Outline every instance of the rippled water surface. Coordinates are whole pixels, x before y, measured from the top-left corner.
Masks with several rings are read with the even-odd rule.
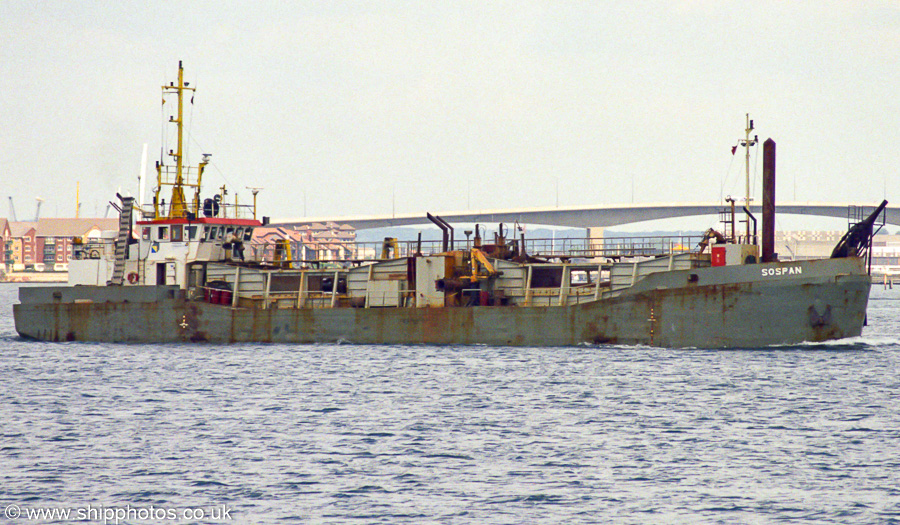
[[[775,522],[840,523],[900,523],[900,343],[900,291],[876,288],[870,304],[870,325],[860,339],[824,345],[745,351],[672,350],[631,347],[543,348],[321,345],[165,346],[25,342],[16,337],[9,305],[0,314],[0,507],[143,507],[194,508],[227,505],[233,523],[758,523]],[[15,303],[16,286],[1,285],[0,303]]]

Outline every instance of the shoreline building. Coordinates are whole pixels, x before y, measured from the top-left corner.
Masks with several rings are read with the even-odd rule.
[[[102,231],[118,230],[118,218],[41,218],[37,221],[9,221],[3,218],[0,224],[0,243],[3,247],[3,263],[6,272],[40,271],[53,272],[65,272],[73,255],[74,238],[91,239],[100,239]]]
[[[350,226],[329,222],[327,223],[316,223],[293,228],[285,227],[259,227],[255,228],[253,237],[249,245],[252,256],[255,260],[273,261],[275,257],[276,242],[286,240],[291,246],[291,259],[295,261],[326,261],[352,259],[356,257],[356,230]]]
[[[831,231],[775,231],[775,248],[781,260],[802,260],[829,257],[834,248],[847,231],[835,230]],[[871,270],[872,276],[900,276],[900,234],[888,234],[883,230],[873,238],[872,249]]]

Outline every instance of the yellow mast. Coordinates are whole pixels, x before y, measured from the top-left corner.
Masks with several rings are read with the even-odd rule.
[[[184,164],[183,141],[184,91],[196,91],[184,82],[182,62],[179,60],[178,80],[177,84],[171,83],[167,86],[162,86],[164,105],[166,94],[177,94],[177,117],[170,117],[169,122],[176,124],[177,134],[177,145],[175,151],[169,150],[168,155],[175,159],[175,177],[174,182],[163,181],[163,166],[157,163],[158,181],[157,179],[156,197],[154,201],[155,215],[156,219],[185,217],[187,212],[198,213],[200,205],[199,196],[203,171],[208,162],[208,155],[204,154],[203,159],[197,169],[197,183],[190,183],[185,176],[186,168]],[[164,210],[160,208],[159,195],[162,185],[172,185],[172,190],[168,213],[163,216]],[[188,205],[184,193],[184,186],[194,187],[195,191],[192,206]]]

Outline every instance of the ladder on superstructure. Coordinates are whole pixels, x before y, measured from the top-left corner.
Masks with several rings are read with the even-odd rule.
[[[117,196],[121,202],[121,206],[115,206],[119,212],[119,229],[115,246],[115,262],[112,276],[106,285],[116,285],[121,286],[123,282],[125,266],[125,262],[127,258],[128,248],[131,242],[132,230],[132,218],[134,199],[133,197],[123,197],[117,194]]]

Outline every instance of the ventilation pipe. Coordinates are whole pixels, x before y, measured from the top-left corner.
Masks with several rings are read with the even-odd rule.
[[[454,241],[453,236],[454,232],[452,227],[444,220],[441,217],[426,213],[427,218],[441,229],[443,233],[442,242],[442,251],[448,252]]]

